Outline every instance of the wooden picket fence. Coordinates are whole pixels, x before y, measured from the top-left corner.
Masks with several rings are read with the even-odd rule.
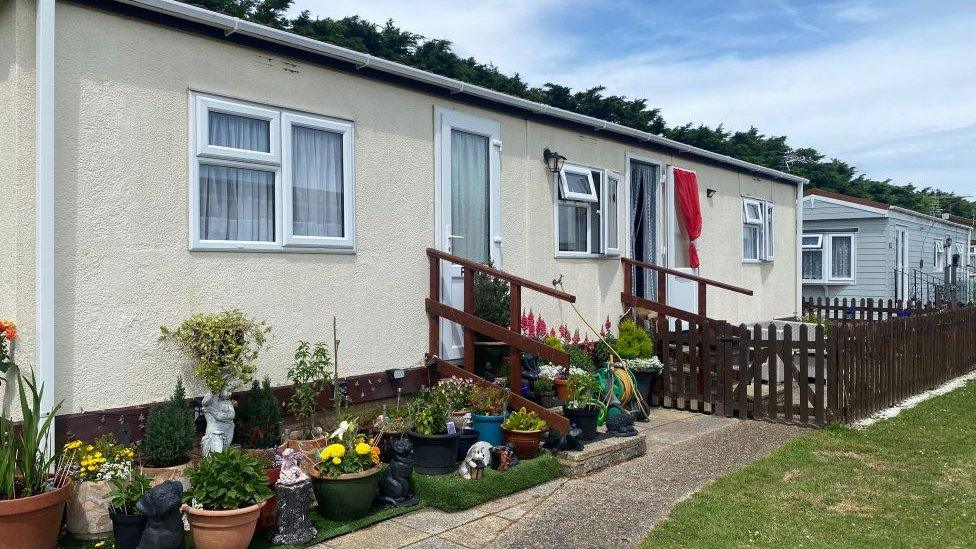
[[[817,425],[854,421],[975,368],[976,353],[976,307],[967,307],[954,310],[901,317],[889,315],[886,320],[873,322],[841,322],[815,325],[778,322],[752,326],[705,322],[700,324],[674,319],[657,321],[657,352],[664,365],[651,401],[659,406],[727,416]]]
[[[811,297],[802,299],[802,316],[830,320],[858,320],[879,321],[898,316],[904,311],[911,315],[932,313],[939,309],[938,304],[933,302],[889,300],[866,298],[836,298],[832,299],[819,297],[815,299]]]

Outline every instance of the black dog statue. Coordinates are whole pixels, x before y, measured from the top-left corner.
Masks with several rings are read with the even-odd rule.
[[[581,429],[575,427],[570,429],[568,433],[564,435],[550,428],[548,436],[543,443],[543,447],[550,450],[554,453],[566,450],[571,451],[579,451],[584,448],[584,444],[582,440],[582,433]]]
[[[419,503],[419,498],[411,492],[410,480],[414,467],[414,461],[412,456],[413,448],[412,444],[408,438],[402,437],[393,440],[391,444],[393,456],[383,477],[380,481],[379,492],[376,498],[376,502],[386,507],[411,507]]]
[[[136,505],[138,512],[148,517],[147,524],[137,549],[183,549],[185,545],[184,526],[180,510],[183,488],[181,482],[170,480],[157,485],[144,494],[138,501]]]
[[[636,436],[638,433],[634,425],[634,420],[628,412],[618,407],[620,413],[613,415],[608,415],[606,419],[606,426],[608,435],[619,437],[629,437]]]

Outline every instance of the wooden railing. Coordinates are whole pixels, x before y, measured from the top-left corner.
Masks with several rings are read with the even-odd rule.
[[[664,316],[668,316],[698,324],[707,323],[717,326],[725,323],[708,317],[707,310],[707,288],[710,286],[750,296],[754,295],[753,291],[748,289],[664,267],[628,258],[621,258],[624,269],[623,291],[621,295],[621,301],[625,307],[646,309]],[[697,282],[697,293],[698,301],[697,314],[667,305],[667,275],[669,275]],[[633,292],[633,286],[634,274],[637,269],[649,269],[657,272],[657,301],[636,296]]]
[[[426,252],[429,260],[429,295],[425,302],[429,321],[428,356],[438,361],[439,370],[448,371],[452,365],[440,359],[440,318],[445,319],[460,325],[463,331],[463,364],[469,378],[474,378],[474,333],[509,345],[509,385],[517,403],[538,411],[545,409],[521,397],[519,393],[521,385],[521,353],[526,352],[554,364],[565,367],[569,367],[569,355],[523,335],[520,326],[522,291],[528,289],[572,304],[577,300],[573,295],[443,251],[428,248]],[[475,271],[508,282],[510,286],[510,327],[499,326],[474,315],[474,275]],[[441,302],[441,260],[463,267],[464,306],[462,310]],[[565,431],[551,421],[547,420],[558,430]]]

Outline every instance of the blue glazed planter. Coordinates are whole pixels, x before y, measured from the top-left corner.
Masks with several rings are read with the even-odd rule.
[[[502,432],[501,425],[505,418],[505,415],[492,416],[484,415],[480,415],[472,413],[472,423],[471,428],[477,431],[479,435],[478,440],[486,442],[494,446],[502,445]]]

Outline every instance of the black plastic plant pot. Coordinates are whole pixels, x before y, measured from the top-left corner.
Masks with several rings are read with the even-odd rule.
[[[637,390],[648,407],[654,407],[654,391],[659,372],[635,371],[633,373],[636,380]]]
[[[409,430],[408,435],[413,446],[414,470],[418,473],[428,475],[438,475],[449,474],[456,469],[457,464],[459,434],[423,435]]]
[[[116,549],[136,549],[139,545],[145,529],[147,521],[146,515],[116,515],[114,511],[110,511],[110,515],[113,525],[113,533]]]
[[[469,428],[464,428],[462,432],[458,436],[457,460],[461,461],[466,457],[467,453],[473,444],[478,441],[479,434],[477,430]]]
[[[591,407],[579,409],[564,409],[564,414],[572,426],[579,428],[582,432],[582,439],[588,441],[595,439],[597,434],[597,424],[599,409],[592,405]]]

